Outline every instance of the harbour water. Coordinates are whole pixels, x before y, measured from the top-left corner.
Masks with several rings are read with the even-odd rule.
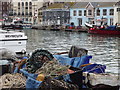
[[[120,73],[119,69],[120,69],[120,51],[120,37],[118,36],[114,36],[96,35],[91,34],[80,32],[82,33],[74,32],[56,31],[38,30],[25,30],[26,35],[28,36],[27,47],[27,53],[29,53],[38,48],[45,49],[51,52],[52,54],[60,52],[69,51],[70,47],[73,45],[80,46],[78,47],[84,48],[88,50],[88,55],[92,55],[93,57],[90,61],[91,63],[95,63],[102,64],[106,65],[106,72],[111,73],[116,73],[116,74]]]

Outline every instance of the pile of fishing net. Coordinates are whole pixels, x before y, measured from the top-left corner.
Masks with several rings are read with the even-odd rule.
[[[5,74],[1,76],[0,77],[0,90],[6,88],[8,88],[12,90],[14,88],[25,88],[26,84],[26,79],[22,74],[16,73],[18,74]]]
[[[56,89],[63,90],[79,90],[79,87],[77,85],[65,82],[66,81],[54,79],[50,77],[46,77],[45,79],[38,88],[40,89],[38,90],[58,90]]]
[[[42,67],[38,69],[35,73],[38,74],[44,74],[46,76],[54,77],[67,74],[67,70],[71,67],[69,66],[70,65],[66,66],[59,64],[57,60],[52,60],[54,61],[49,61],[44,63]]]
[[[45,75],[45,77],[43,81],[39,87],[39,90],[54,90],[58,89],[63,90],[79,90],[79,86],[75,84],[74,85],[71,81],[69,82],[68,82],[63,79],[64,75],[67,75],[68,74],[67,70],[68,71],[70,67],[69,65],[67,66],[66,66],[59,64],[57,60],[52,60],[54,61],[49,61],[44,63],[42,67],[38,69],[35,73],[37,74],[41,74]]]
[[[49,61],[51,61],[53,59],[53,55],[48,51],[46,50],[39,49],[35,50],[27,61],[26,66],[26,70],[30,73],[35,73],[36,70],[40,68],[41,68],[44,63],[44,62]]]

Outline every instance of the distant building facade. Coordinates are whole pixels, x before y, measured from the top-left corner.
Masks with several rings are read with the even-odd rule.
[[[114,24],[119,23],[120,25],[120,1],[116,3],[114,7]]]
[[[70,6],[74,4],[69,2],[70,3],[59,2],[61,3],[54,2],[56,3],[52,4],[49,6],[44,10],[42,12],[43,23],[47,24],[48,25],[61,25],[67,23],[69,23],[70,17],[70,13],[69,8],[72,7]]]
[[[52,2],[44,2],[42,8],[41,6],[38,10],[38,24],[42,24],[43,20],[43,16],[41,15],[43,15],[43,11],[50,5],[54,3]]]
[[[47,24],[48,25],[61,25],[65,23],[68,23],[70,18],[69,10],[63,9],[52,9],[48,10],[44,10],[43,13],[43,22]]]
[[[25,21],[30,22],[34,24],[37,24],[38,22],[38,9],[43,6],[43,4],[45,0],[14,0],[13,3],[13,13],[14,17],[18,17]]]
[[[113,23],[114,19],[113,21],[114,17],[114,8],[113,4],[114,6],[116,2],[79,2],[75,4],[70,10],[70,22],[74,22],[75,26],[79,26],[80,25],[84,26],[85,24],[85,22],[89,22],[96,21],[93,23],[97,22],[96,23],[100,21],[101,20],[103,20],[107,25],[111,25],[115,24]]]
[[[12,4],[11,5],[12,1],[13,0],[0,0],[0,18],[3,19],[8,19],[10,10],[11,10]]]

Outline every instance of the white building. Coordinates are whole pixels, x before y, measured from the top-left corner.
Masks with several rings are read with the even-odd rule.
[[[119,23],[120,25],[120,1],[116,3],[114,7],[114,25],[117,23]]]
[[[25,21],[30,22],[34,24],[37,24],[38,20],[38,10],[41,6],[42,8],[42,6],[45,1],[46,0],[13,0],[13,13],[14,17],[19,17]]]

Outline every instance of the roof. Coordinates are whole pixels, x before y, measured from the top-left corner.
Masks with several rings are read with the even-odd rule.
[[[113,7],[113,5],[117,4],[115,3],[117,2],[90,2],[93,7]],[[74,8],[86,8],[86,6],[90,3],[88,2],[78,2],[73,6],[71,7]]]
[[[99,2],[98,4],[100,5],[97,7],[113,7],[114,4],[115,6],[116,2]]]
[[[64,3],[60,2],[62,3],[56,3],[52,4],[46,8],[49,9],[56,9],[65,8],[69,8],[75,4],[75,2],[62,2]]]
[[[116,6],[120,6],[120,1],[115,4]]]
[[[89,2],[78,2],[73,6],[71,7],[73,8],[85,8],[88,3]]]

